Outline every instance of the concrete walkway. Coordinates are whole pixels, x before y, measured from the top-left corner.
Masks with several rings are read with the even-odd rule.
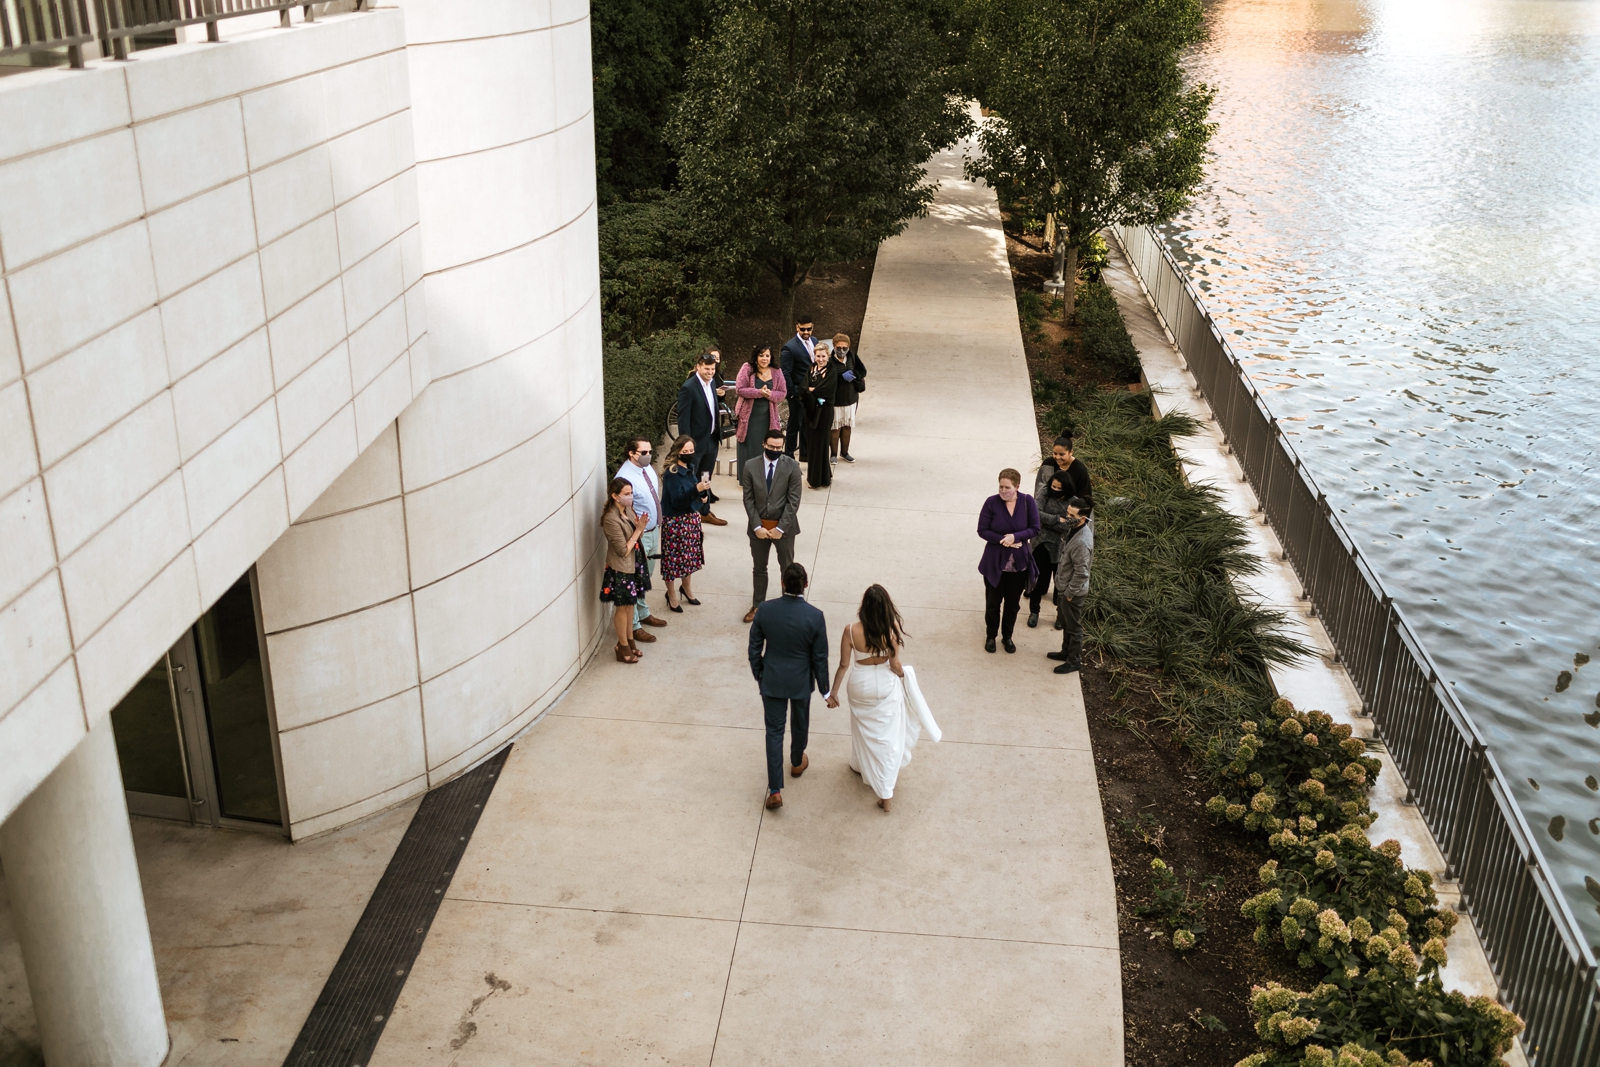
[[[813,702],[810,772],[787,787],[782,811],[765,813],[762,714],[745,655],[749,560],[735,484],[718,479],[726,528],[707,530],[708,567],[694,581],[702,606],[674,616],[636,667],[597,658],[563,701],[517,743],[372,1062],[372,1067],[426,1064],[963,1065],[1121,1065],[1124,1055],[1113,883],[1079,684],[1049,673],[1055,631],[1018,629],[1018,655],[984,653],[976,514],[1002,466],[1031,472],[1038,454],[1027,375],[995,200],[989,189],[960,181],[959,155],[947,152],[931,168],[943,185],[933,214],[881,248],[859,349],[871,369],[853,449],[860,462],[838,467],[832,489],[805,496],[798,556],[812,572],[811,600],[827,612],[832,643],[870,582],[883,582],[905,613],[911,636],[907,651],[945,736],[942,745],[924,741],[901,776],[890,816],[847,766],[849,712]]]

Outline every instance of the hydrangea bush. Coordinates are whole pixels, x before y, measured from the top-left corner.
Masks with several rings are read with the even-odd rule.
[[[1261,715],[1243,720],[1232,738],[1213,738],[1206,752],[1222,790],[1206,806],[1215,817],[1263,838],[1273,856],[1257,873],[1264,890],[1243,903],[1242,913],[1255,921],[1257,944],[1282,947],[1304,968],[1321,968],[1325,979],[1307,994],[1274,983],[1255,989],[1250,1008],[1267,1049],[1241,1061],[1236,1067],[1497,1067],[1523,1024],[1489,998],[1469,998],[1443,989],[1437,970],[1448,961],[1445,942],[1458,921],[1454,911],[1440,907],[1429,872],[1404,867],[1396,840],[1373,845],[1366,832],[1374,820],[1367,796],[1380,767],[1350,730],[1322,712],[1301,712],[1279,698]]]

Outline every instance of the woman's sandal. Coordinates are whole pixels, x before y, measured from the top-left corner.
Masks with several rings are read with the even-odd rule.
[[[637,649],[631,645],[625,645],[618,643],[614,649],[617,661],[624,663],[636,663],[640,657]]]

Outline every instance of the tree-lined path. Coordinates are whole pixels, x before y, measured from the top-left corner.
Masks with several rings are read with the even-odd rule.
[[[733,480],[717,479],[730,527],[707,530],[708,567],[693,583],[703,606],[677,614],[635,667],[613,662],[608,641],[565,698],[515,746],[371,1064],[679,1064],[748,1065],[1033,1064],[1109,1067],[1124,1062],[1114,887],[1078,679],[1054,676],[1043,653],[1059,644],[1055,630],[1018,628],[1018,654],[984,653],[976,514],[1003,466],[1033,472],[1038,453],[1028,376],[994,193],[961,179],[959,148],[934,159],[929,176],[943,183],[931,214],[881,247],[859,348],[871,371],[853,447],[859,463],[837,467],[832,489],[806,494],[797,556],[812,572],[810,599],[827,613],[832,654],[866,584],[884,583],[907,618],[910,662],[945,733],[941,745],[924,740],[900,778],[890,816],[848,767],[848,710],[813,701],[809,772],[786,785],[782,810],[765,812],[762,707],[744,657],[750,564]]]

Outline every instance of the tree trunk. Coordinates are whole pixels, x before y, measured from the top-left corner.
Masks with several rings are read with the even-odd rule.
[[[789,336],[794,326],[795,292],[798,286],[797,265],[793,260],[783,259],[775,272],[779,283],[781,293],[778,328],[778,335],[785,338]]]
[[[1063,322],[1070,322],[1075,315],[1076,287],[1078,268],[1078,246],[1076,241],[1063,241],[1065,245],[1063,271],[1062,275],[1064,283],[1062,291],[1063,309]]]

